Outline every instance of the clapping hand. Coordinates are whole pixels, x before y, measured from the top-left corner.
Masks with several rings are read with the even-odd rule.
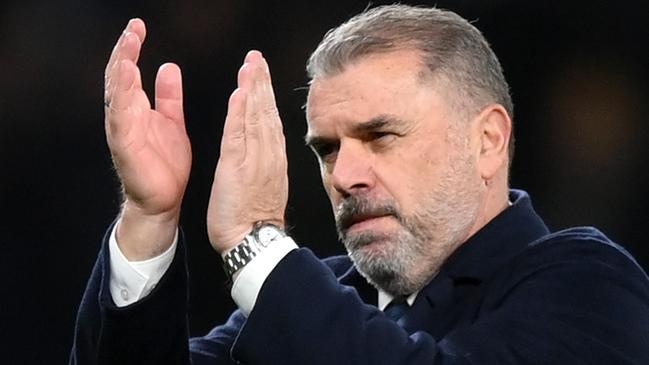
[[[209,205],[207,219],[209,239],[214,248],[223,255],[236,246],[259,220],[283,227],[288,195],[287,161],[282,125],[276,105],[268,66],[260,51],[249,51],[238,74],[238,87],[230,97],[221,146],[220,158],[216,170]]]
[[[147,259],[163,252],[172,243],[178,222],[181,202],[188,181],[191,162],[191,147],[185,128],[183,105],[181,72],[178,66],[170,63],[162,65],[158,71],[155,83],[155,109],[151,105],[149,99],[143,89],[137,62],[146,33],[145,23],[139,19],[132,19],[117,42],[105,70],[105,124],[107,140],[115,167],[123,186],[124,198],[121,221],[117,231],[118,242],[123,253],[131,260]]]

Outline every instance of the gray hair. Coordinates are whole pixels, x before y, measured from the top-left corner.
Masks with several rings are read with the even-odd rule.
[[[422,59],[431,76],[439,76],[450,82],[450,91],[461,108],[457,111],[478,112],[487,105],[494,103],[501,104],[513,119],[513,105],[500,63],[481,32],[467,21],[455,13],[435,8],[416,7],[407,5],[396,4],[376,7],[367,10],[328,32],[310,57],[307,64],[307,73],[311,79],[334,76],[344,71],[345,66],[369,54],[384,53],[405,49],[412,49],[421,52]],[[512,134],[509,147],[510,161],[513,154],[513,145],[514,139]]]

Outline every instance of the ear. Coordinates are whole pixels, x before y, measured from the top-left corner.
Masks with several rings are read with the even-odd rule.
[[[479,144],[478,169],[481,176],[485,181],[491,180],[500,170],[508,168],[509,160],[509,142],[511,137],[512,125],[511,119],[504,107],[498,104],[492,104],[485,108],[476,118],[476,125],[479,136]]]

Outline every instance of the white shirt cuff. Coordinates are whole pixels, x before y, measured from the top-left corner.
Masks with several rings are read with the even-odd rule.
[[[123,254],[118,245],[116,237],[116,231],[119,221],[113,228],[109,240],[110,270],[110,279],[109,286],[111,295],[114,302],[118,307],[126,306],[135,302],[141,299],[150,293],[155,287],[171,264],[174,257],[178,239],[178,230],[177,230],[172,244],[165,252],[158,256],[142,261],[129,261]]]
[[[298,247],[291,237],[287,236],[270,245],[263,250],[252,260],[238,272],[234,280],[231,292],[232,298],[246,317],[252,312],[259,293],[266,279],[281,260],[290,252]]]

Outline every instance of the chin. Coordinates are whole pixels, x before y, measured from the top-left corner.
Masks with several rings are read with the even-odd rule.
[[[406,295],[418,290],[418,284],[411,281],[407,272],[407,268],[402,266],[399,262],[388,256],[384,256],[384,251],[378,254],[374,251],[371,253],[363,250],[352,253],[350,256],[357,270],[371,285],[392,295]]]
[[[422,267],[421,257],[424,257],[426,242],[417,239],[407,232],[401,231],[392,234],[363,232],[365,234],[355,234],[346,236],[344,242],[350,257],[357,269],[368,281],[372,285],[393,295],[406,295],[421,289],[430,279],[430,271],[436,263],[430,262]]]

